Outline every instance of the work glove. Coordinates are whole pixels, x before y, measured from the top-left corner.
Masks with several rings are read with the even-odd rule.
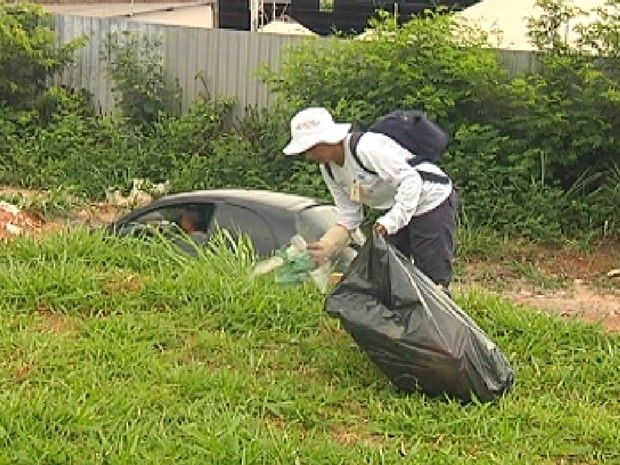
[[[308,244],[307,250],[309,254],[316,263],[320,265],[326,262],[333,257],[339,254],[348,244],[350,237],[349,232],[344,226],[338,225],[334,225],[323,235],[319,241]]]

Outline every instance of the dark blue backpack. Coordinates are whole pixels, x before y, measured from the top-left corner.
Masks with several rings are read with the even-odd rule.
[[[396,110],[380,118],[368,128],[367,132],[381,133],[389,137],[413,154],[413,158],[409,160],[409,164],[414,167],[424,162],[433,162],[437,161],[450,141],[448,134],[434,122],[429,119],[420,110]],[[350,151],[358,164],[364,171],[376,175],[377,173],[362,164],[356,151],[359,140],[364,133],[355,131],[351,135],[349,142]],[[422,179],[433,182],[447,184],[451,181],[445,176],[419,170],[418,171]],[[325,167],[332,180],[333,176],[330,166],[326,163]]]

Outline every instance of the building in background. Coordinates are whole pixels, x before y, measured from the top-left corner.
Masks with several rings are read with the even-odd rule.
[[[499,49],[512,50],[531,51],[535,49],[528,36],[528,18],[539,18],[543,12],[542,8],[538,7],[535,0],[484,0],[458,13],[461,18],[489,33],[491,45]],[[561,32],[565,42],[574,45],[579,35],[574,29],[579,25],[585,26],[601,18],[595,10],[599,8],[607,8],[611,13],[612,7],[606,4],[607,0],[568,0],[567,5],[579,8],[586,14],[577,16],[561,26]]]
[[[136,22],[171,25],[206,28],[210,29],[217,28],[217,21],[218,17],[217,10],[218,1],[214,0],[162,2],[163,1],[112,2],[108,0],[101,2],[86,1],[78,3],[74,0],[69,1],[49,2],[45,0],[39,2],[45,11],[53,14],[105,18],[123,18]]]
[[[284,14],[258,28],[259,33],[260,32],[289,35],[310,36],[316,36],[317,34],[312,31],[290,17],[290,16]]]
[[[219,24],[221,28],[245,30],[257,30],[263,25],[285,13],[308,29],[320,35],[327,35],[332,33],[336,30],[348,33],[360,33],[366,28],[369,19],[375,15],[377,9],[383,9],[395,13],[401,22],[424,10],[442,6],[457,9],[474,4],[477,0],[448,1],[444,0],[411,1],[407,0],[258,0],[221,0],[219,8]],[[253,26],[258,22],[258,28]]]

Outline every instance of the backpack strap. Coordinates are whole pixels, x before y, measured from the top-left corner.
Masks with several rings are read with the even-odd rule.
[[[436,183],[443,184],[449,184],[450,182],[449,177],[442,175],[421,170],[417,170],[423,180]],[[414,156],[414,157],[408,160],[408,164],[414,168],[421,163],[427,162],[429,161],[422,158]]]
[[[335,180],[332,169],[330,163],[324,163],[323,165],[330,178],[333,180]]]
[[[356,150],[360,139],[364,132],[353,132],[349,140],[349,147],[352,155],[359,167],[370,174],[377,175],[376,172],[368,168],[362,163]],[[424,181],[432,182],[442,184],[450,184],[450,179],[446,176],[437,174],[421,170],[416,170]],[[428,160],[418,156],[413,156],[407,163],[414,168],[421,163],[428,162]],[[331,178],[334,179],[332,171],[328,164],[325,165]]]
[[[349,141],[349,148],[351,153],[359,167],[370,174],[377,175],[375,171],[371,170],[364,165],[359,158],[357,154],[356,150],[359,140],[364,133],[362,132],[352,132]],[[332,180],[334,180],[333,172],[330,163],[325,163],[324,165],[325,169]]]
[[[364,133],[362,132],[352,132],[349,141],[349,148],[352,155],[359,167],[370,174],[377,175],[376,172],[366,167],[361,161],[357,153],[357,147],[360,139]]]

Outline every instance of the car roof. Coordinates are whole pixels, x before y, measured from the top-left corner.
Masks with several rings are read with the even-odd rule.
[[[161,207],[169,205],[175,205],[195,202],[199,203],[213,201],[225,201],[233,203],[240,206],[261,206],[269,208],[282,209],[292,212],[299,212],[307,208],[324,204],[312,198],[293,194],[261,190],[231,189],[216,189],[212,190],[200,190],[169,195],[161,198],[141,209],[146,209],[150,210],[154,207]]]

